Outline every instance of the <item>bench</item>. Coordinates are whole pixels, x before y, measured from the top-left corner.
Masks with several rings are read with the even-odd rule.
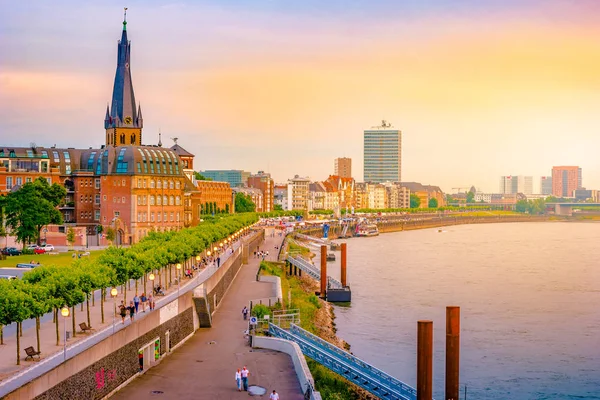
[[[94,329],[90,327],[84,322],[82,323],[79,324],[79,325],[83,333],[85,333]]]
[[[27,360],[28,360],[30,357],[32,361],[34,361],[34,357],[37,356],[39,361],[41,352],[35,350],[34,347],[31,346],[24,349],[27,355],[28,356],[24,359]]]

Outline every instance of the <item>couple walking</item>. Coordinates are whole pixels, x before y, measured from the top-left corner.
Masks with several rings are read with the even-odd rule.
[[[248,377],[250,373],[249,372],[245,365],[241,371],[238,367],[235,377],[238,389],[238,391],[242,391],[242,386],[244,391],[248,391]]]
[[[235,377],[237,385],[238,391],[242,391],[242,386],[244,391],[248,391],[248,377],[250,374],[245,365],[242,370],[238,369],[236,372]],[[269,397],[272,400],[279,400],[279,396],[277,392],[273,390]]]

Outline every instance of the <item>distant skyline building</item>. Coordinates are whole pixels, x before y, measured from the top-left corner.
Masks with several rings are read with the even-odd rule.
[[[381,126],[374,127],[370,129],[364,130],[364,173],[363,178],[365,182],[379,183],[388,182],[401,182],[401,131],[392,127],[387,121],[383,120]]]
[[[542,176],[540,180],[540,192],[538,193],[545,195],[551,195],[553,191],[552,181],[552,177],[550,176]]]
[[[510,176],[501,176],[500,180],[499,193],[502,194],[517,194],[515,193],[529,194],[529,195],[533,194],[533,176],[516,176],[512,175]]]
[[[199,171],[202,175],[213,180],[214,181],[225,182],[229,183],[232,188],[246,185],[247,181],[251,174],[249,172],[241,170],[206,170],[204,171]]]
[[[249,177],[247,183],[250,188],[256,188],[262,191],[263,196],[262,197],[263,204],[259,206],[257,203],[257,211],[260,207],[261,212],[268,212],[273,211],[274,203],[274,182],[270,174],[263,171],[258,171],[258,173]]]
[[[573,192],[577,189],[582,189],[582,169],[577,166],[554,166],[552,169],[552,188],[553,186],[552,194],[557,197],[572,197],[574,196]]]
[[[342,158],[336,158],[334,162],[334,175],[339,176],[343,178],[350,178],[352,177],[351,168],[351,158],[348,158],[344,157]]]

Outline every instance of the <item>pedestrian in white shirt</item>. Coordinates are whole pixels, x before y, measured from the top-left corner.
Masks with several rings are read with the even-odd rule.
[[[270,395],[270,400],[279,400],[279,396],[277,392],[274,389]]]
[[[235,374],[235,378],[237,385],[238,391],[240,391],[242,390],[242,386],[241,373],[239,368],[238,368]]]
[[[248,377],[250,373],[249,372],[245,365],[241,371],[241,375],[243,386],[244,391],[247,391],[248,389]]]

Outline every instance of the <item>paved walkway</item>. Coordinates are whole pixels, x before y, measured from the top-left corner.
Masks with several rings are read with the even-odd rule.
[[[31,367],[39,364],[39,361],[25,361],[25,348],[31,346],[37,348],[35,320],[28,320],[23,322],[23,333],[20,344],[21,350],[19,355],[21,359],[21,366],[16,365],[17,354],[16,350],[15,323],[4,328],[4,345],[0,347],[0,387],[10,377],[22,372]],[[41,318],[40,338],[41,360],[48,358],[55,354],[63,351],[63,340],[64,322],[63,317],[59,315],[59,324],[60,344],[56,346],[56,328],[52,320],[52,312]],[[113,322],[113,301],[108,292],[104,308],[105,324],[101,323],[100,291],[95,291],[95,306],[90,305],[90,314],[91,326],[98,332],[107,327],[111,326]],[[67,346],[71,346],[85,339],[89,338],[90,334],[80,333],[79,324],[88,320],[85,305],[82,312],[80,306],[76,307],[75,317],[76,323],[76,338],[71,337],[67,342]],[[178,290],[175,281],[177,272],[173,266],[173,285],[165,291],[167,295]],[[127,303],[131,302],[135,294],[135,284],[132,280],[131,290],[127,290]],[[72,336],[72,320],[69,316],[66,322],[66,330]],[[117,307],[124,297],[119,286],[116,301]],[[168,272],[161,277],[163,288],[168,280]],[[154,299],[158,307],[164,299],[161,295]],[[190,280],[183,278],[181,282],[181,288],[189,284]],[[145,291],[141,282],[138,286],[138,295]],[[230,255],[221,255],[221,265],[225,262]],[[142,305],[140,304],[138,317],[142,317],[147,314],[142,313]],[[115,318],[117,326],[122,323],[119,314]],[[151,291],[152,283],[148,280],[147,285],[148,290],[147,294]],[[125,322],[126,326],[131,323],[129,316]],[[158,275],[155,282],[158,286]],[[237,242],[232,245],[237,248]],[[146,306],[146,313],[150,312]],[[195,276],[200,272],[196,271]]]
[[[245,366],[250,370],[249,385],[260,385],[269,391],[263,397],[268,399],[269,392],[275,389],[284,400],[304,399],[290,358],[287,354],[265,350],[251,350],[243,334],[248,322],[242,320],[241,309],[252,299],[271,296],[272,284],[255,280],[260,260],[250,254],[249,264],[243,266],[213,316],[213,328],[200,328],[194,336],[158,364],[136,379],[114,396],[115,399],[146,399],[151,395],[151,391],[163,391],[163,398],[176,399],[236,399],[247,396],[245,392],[238,393],[234,377],[236,369]],[[269,251],[269,260],[275,260],[277,253],[275,247],[280,245],[282,238],[268,236],[259,249]]]

